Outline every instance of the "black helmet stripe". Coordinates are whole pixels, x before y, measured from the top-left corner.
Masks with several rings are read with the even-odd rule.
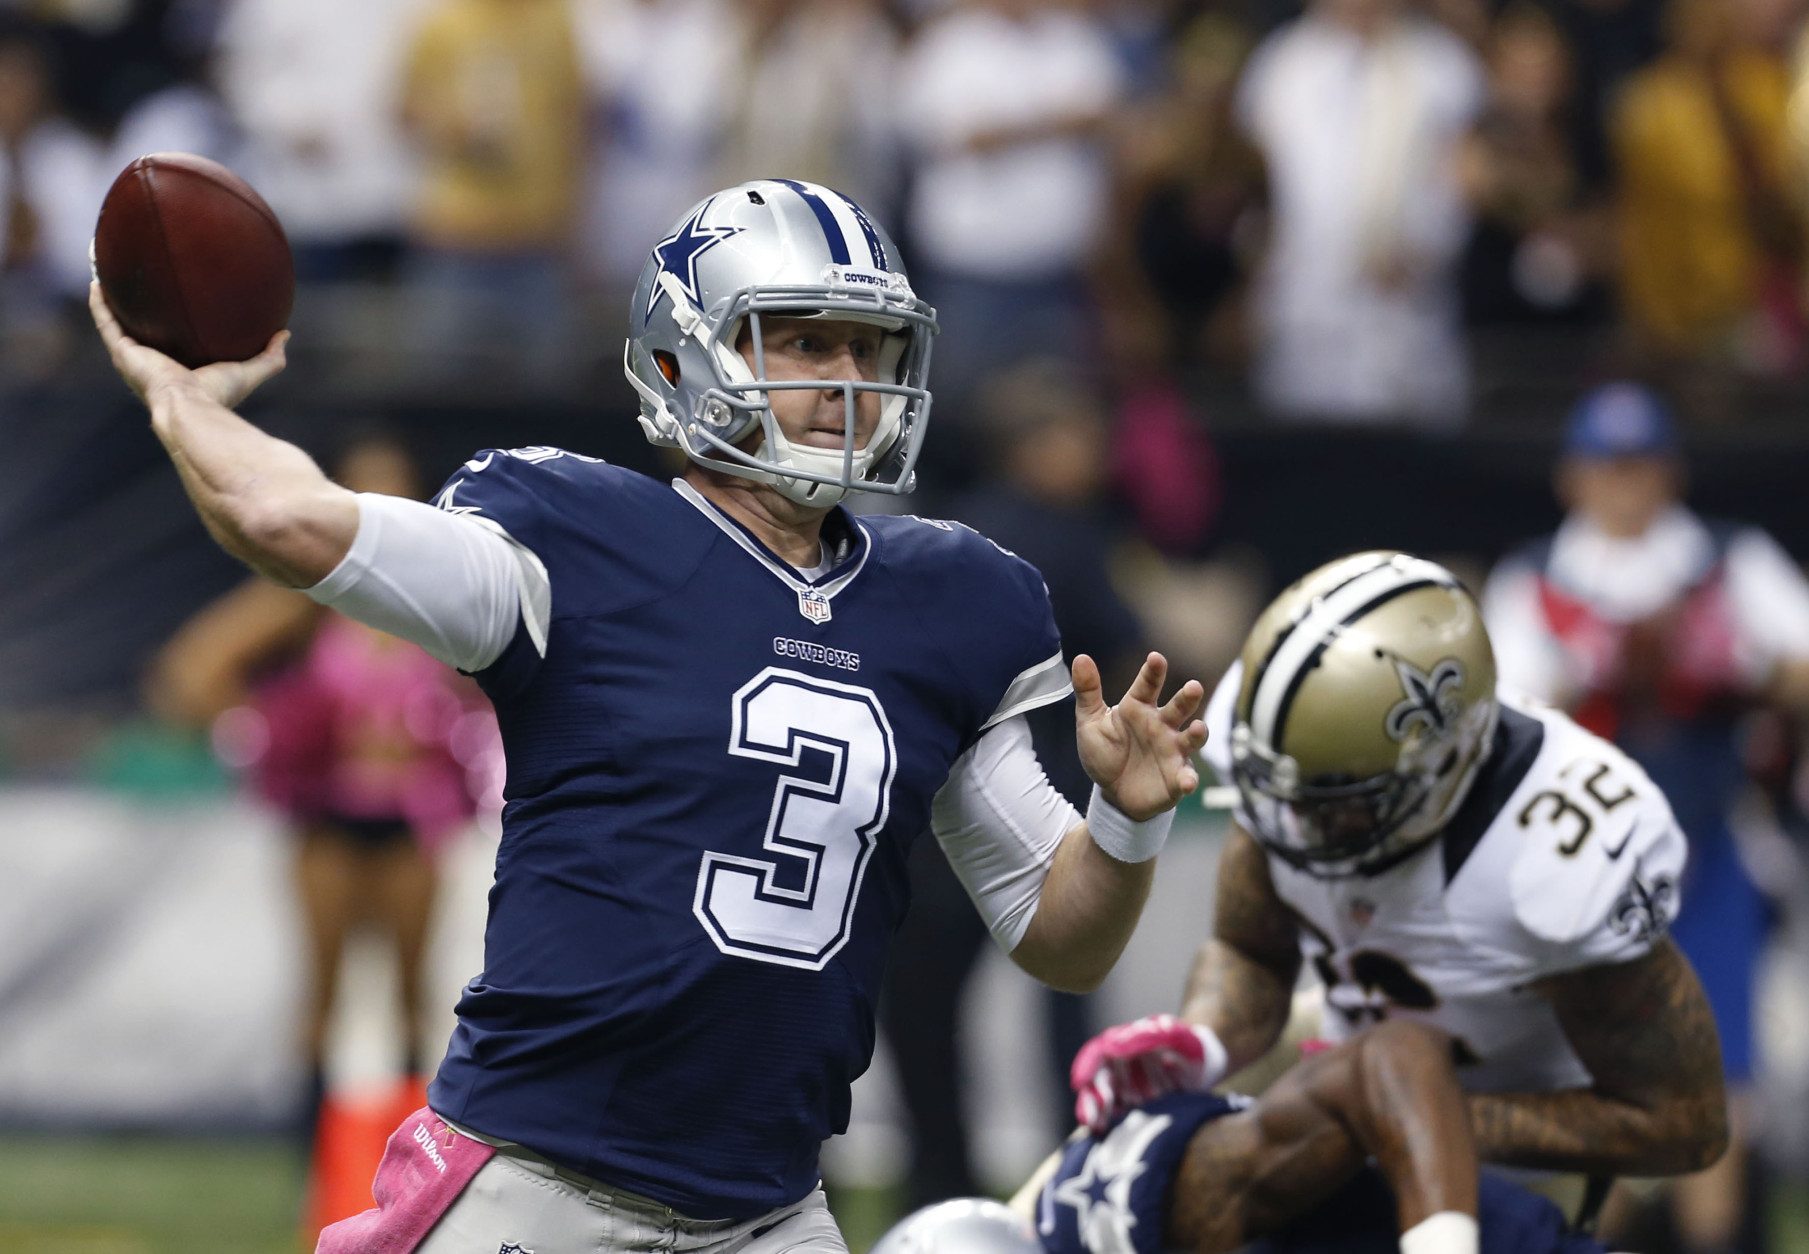
[[[1286,724],[1293,703],[1306,677],[1316,666],[1330,644],[1340,633],[1380,607],[1408,593],[1429,587],[1446,586],[1443,581],[1432,579],[1419,579],[1383,592],[1351,612],[1327,630],[1290,677],[1277,707],[1269,740],[1270,745],[1279,751],[1285,735]]]
[[[1379,596],[1410,584],[1451,583],[1451,576],[1435,564],[1403,555],[1394,555],[1346,580],[1331,592],[1314,597],[1310,607],[1269,660],[1252,691],[1248,720],[1254,734],[1273,749],[1280,750],[1278,727],[1284,699],[1290,701],[1304,670],[1322,654],[1324,645],[1344,626],[1374,608],[1371,603]]]
[[[1310,617],[1310,608],[1281,629],[1272,641],[1249,686],[1253,707],[1256,693],[1260,688],[1268,669],[1284,644],[1298,627]],[[1357,580],[1386,564],[1384,559],[1375,565],[1359,569],[1315,599],[1321,601],[1337,593]],[[1253,710],[1245,712],[1247,718],[1254,714]]]

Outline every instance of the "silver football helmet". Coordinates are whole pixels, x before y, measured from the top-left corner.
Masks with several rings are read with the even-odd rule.
[[[964,1198],[941,1202],[918,1210],[895,1225],[872,1247],[871,1254],[1042,1254],[1042,1246],[1030,1222],[1003,1203],[987,1198]]]
[[[697,463],[771,485],[805,505],[832,505],[852,490],[909,493],[931,403],[927,382],[935,311],[915,295],[890,239],[855,202],[827,188],[792,180],[760,180],[717,193],[694,207],[654,249],[643,270],[631,307],[624,371],[642,400],[640,421],[651,443],[680,448]],[[877,380],[768,380],[760,326],[761,314],[866,322],[884,329]],[[786,440],[771,411],[771,391],[824,389],[840,387],[847,407],[846,440],[841,450],[795,445]],[[856,447],[856,397],[862,393],[880,393],[880,420],[865,447]],[[746,323],[756,359],[751,369],[737,346]],[[740,447],[758,427],[762,438],[751,450]]]

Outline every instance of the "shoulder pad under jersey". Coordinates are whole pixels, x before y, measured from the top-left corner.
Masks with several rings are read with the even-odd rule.
[[[1676,916],[1687,842],[1661,791],[1628,755],[1554,711],[1538,710],[1547,730],[1547,748],[1499,822],[1512,824],[1518,847],[1507,882],[1515,920],[1543,948],[1542,973],[1635,959],[1651,949]]]

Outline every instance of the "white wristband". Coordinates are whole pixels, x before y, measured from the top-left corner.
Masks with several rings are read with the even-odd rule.
[[[1085,820],[1090,836],[1103,852],[1122,862],[1139,863],[1151,860],[1160,853],[1168,838],[1174,818],[1173,807],[1150,819],[1141,822],[1131,819],[1106,799],[1100,787],[1095,783]]]
[[[1479,1254],[1479,1229],[1476,1217],[1456,1211],[1442,1211],[1431,1216],[1401,1235],[1399,1243],[1401,1254]]]

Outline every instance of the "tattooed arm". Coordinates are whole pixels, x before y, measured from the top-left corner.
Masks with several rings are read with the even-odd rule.
[[[1264,1055],[1279,1038],[1286,1025],[1301,961],[1296,920],[1274,891],[1265,854],[1251,836],[1234,823],[1218,869],[1214,935],[1201,947],[1189,976],[1181,1017],[1213,1029],[1227,1050],[1229,1071],[1233,1073]]]
[[[1545,1093],[1472,1095],[1472,1119],[1481,1156],[1486,1160],[1522,1166],[1649,1176],[1689,1173],[1712,1165],[1727,1148],[1728,1128],[1719,1044],[1710,1008],[1692,967],[1668,938],[1642,958],[1623,964],[1588,968],[1545,980],[1536,990],[1553,1005],[1569,1042],[1594,1079],[1592,1088]]]

